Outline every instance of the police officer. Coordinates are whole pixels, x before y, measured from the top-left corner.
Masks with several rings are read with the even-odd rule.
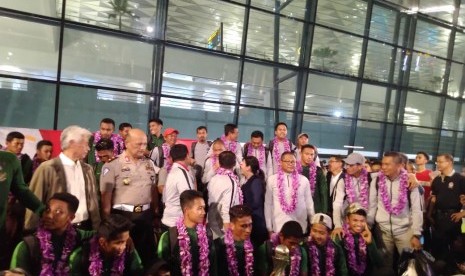
[[[156,206],[157,192],[155,184],[156,176],[158,170],[150,159],[145,157],[144,153],[147,146],[147,138],[144,132],[139,129],[131,129],[125,141],[126,149],[119,157],[103,166],[100,181],[100,188],[102,195],[102,207],[104,218],[111,213],[121,214],[129,219],[135,224],[130,233],[136,248],[141,257],[144,266],[149,267],[150,263],[154,261],[156,248],[152,224],[154,215],[157,210],[152,206]]]

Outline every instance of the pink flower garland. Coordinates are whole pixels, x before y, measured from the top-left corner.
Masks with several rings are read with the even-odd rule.
[[[367,171],[363,168],[360,175],[360,194],[358,200],[359,201],[363,208],[368,209],[368,202],[369,190],[368,175]],[[353,204],[356,200],[355,187],[353,183],[352,182],[352,176],[346,174],[346,176],[344,180],[345,182],[345,190],[349,204]]]
[[[221,140],[224,142],[225,146],[226,149],[236,154],[237,144],[239,142],[235,141],[231,141],[227,140],[224,134],[221,136]]]
[[[279,151],[279,141],[277,137],[275,136],[273,140],[273,158],[274,163],[278,165],[278,171],[281,167],[280,161],[281,159],[281,155]],[[290,151],[290,144],[288,140],[286,139],[283,143],[284,148],[284,152],[286,152]]]
[[[381,170],[378,175],[379,179],[379,190],[381,197],[382,202],[387,212],[392,215],[398,215],[402,212],[405,207],[408,200],[407,198],[408,194],[408,174],[406,170],[402,169],[400,175],[400,179],[398,195],[398,200],[397,205],[393,207],[391,203],[387,189],[386,181],[386,177]]]
[[[266,169],[265,168],[265,147],[262,145],[261,145],[258,150],[259,151],[258,154],[260,156],[256,156],[259,162],[259,165],[262,170]],[[247,156],[254,156],[253,153],[254,148],[253,148],[251,144],[249,144],[248,149]]]
[[[124,148],[124,142],[121,136],[120,136],[116,134],[111,134],[110,140],[113,142],[114,149],[113,150],[115,156],[119,155]],[[99,130],[94,133],[94,140],[93,142],[95,146],[102,138]],[[95,158],[96,162],[100,162],[100,159],[97,154],[97,151],[95,151]]]
[[[168,173],[171,171],[172,163],[169,158],[170,156],[170,148],[171,148],[167,143],[163,143],[162,146],[163,154],[166,161],[166,162],[165,166]]]
[[[334,263],[335,263],[335,248],[330,239],[328,238],[325,248],[326,248],[325,264],[326,276],[332,276],[336,275]],[[317,246],[314,241],[310,238],[309,243],[308,241],[308,246],[310,250],[311,258],[311,276],[320,276],[321,274],[319,263],[319,252]]]
[[[70,224],[67,228],[65,232],[65,239],[64,244],[60,258],[57,262],[55,269],[54,269],[53,265],[55,261],[54,248],[51,239],[52,235],[50,231],[46,229],[41,225],[38,229],[36,236],[38,238],[42,254],[41,263],[41,270],[40,275],[43,276],[57,275],[55,276],[68,275],[69,272],[68,258],[70,254],[75,247],[76,243],[76,237],[77,233],[74,227]]]
[[[300,275],[300,271],[301,255],[300,246],[298,245],[293,248],[293,249],[290,253],[290,271],[289,276],[296,276]],[[279,235],[278,233],[274,233],[271,237],[272,250],[274,251],[276,247],[280,244],[279,241]]]
[[[363,275],[366,269],[367,265],[367,245],[365,241],[360,234],[358,236],[359,244],[358,259],[355,253],[355,248],[354,235],[349,231],[347,223],[343,225],[344,234],[344,247],[346,251],[348,256],[347,260],[348,264],[348,268],[356,275]]]
[[[89,266],[88,270],[90,276],[98,276],[102,275],[104,271],[103,266],[103,260],[101,256],[98,240],[96,236],[90,240]],[[116,257],[113,261],[111,272],[110,276],[119,276],[123,275],[125,267],[125,262],[126,250],[124,250],[122,254]]]
[[[289,204],[287,203],[286,196],[284,190],[284,173],[281,168],[279,168],[278,172],[277,183],[278,193],[279,203],[280,201],[281,208],[286,214],[290,214],[294,212],[296,208],[298,199],[297,197],[297,193],[299,186],[299,178],[298,180],[299,175],[296,171],[292,172],[292,184],[291,199],[291,203]]]
[[[239,276],[237,259],[236,257],[236,253],[233,236],[231,229],[227,229],[224,237],[224,241],[226,248],[228,266],[229,274],[233,276]],[[244,241],[245,266],[245,274],[248,276],[253,276],[253,265],[254,261],[253,252],[253,246],[250,239]]]
[[[189,276],[193,275],[192,256],[190,250],[191,247],[190,242],[190,238],[187,231],[186,227],[184,223],[184,217],[182,216],[177,220],[176,225],[177,229],[181,263],[181,271],[183,276]],[[196,228],[198,240],[199,248],[199,276],[208,276],[210,263],[209,258],[209,244],[205,224],[197,224]]]
[[[220,167],[216,172],[216,174],[221,175],[229,176],[235,183],[237,188],[239,199],[239,204],[243,204],[243,195],[242,190],[239,185],[239,181],[238,176],[231,171]]]

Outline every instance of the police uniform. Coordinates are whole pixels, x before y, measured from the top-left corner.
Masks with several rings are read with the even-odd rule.
[[[137,162],[137,164],[132,161],[125,151],[119,157],[103,166],[100,179],[100,188],[101,192],[112,192],[112,200],[111,213],[115,213],[123,215],[131,220],[135,224],[130,233],[134,241],[135,246],[141,257],[143,264],[147,265],[155,259],[155,243],[152,224],[154,212],[151,207],[152,193],[152,188],[155,183],[156,177],[155,167],[152,160],[144,157]]]

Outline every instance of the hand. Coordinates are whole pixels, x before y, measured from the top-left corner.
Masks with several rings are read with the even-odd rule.
[[[334,240],[337,236],[340,239],[342,239],[344,236],[343,228],[339,227],[335,228],[331,233],[331,238]]]
[[[420,250],[422,247],[421,243],[418,237],[416,236],[412,236],[411,240],[410,241],[411,247],[416,250]]]
[[[451,219],[452,221],[457,223],[458,222],[463,218],[465,217],[465,211],[460,212],[454,213],[451,215]]]
[[[412,190],[415,188],[417,188],[420,184],[413,173],[409,173],[408,176],[409,189]]]
[[[460,195],[460,203],[463,205],[461,206],[465,206],[465,194],[461,194],[463,195]]]
[[[367,244],[371,244],[372,240],[372,235],[371,231],[370,231],[368,226],[365,222],[364,229],[361,234],[362,238],[364,239]]]

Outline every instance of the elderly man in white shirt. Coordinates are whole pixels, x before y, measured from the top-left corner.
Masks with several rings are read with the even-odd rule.
[[[297,172],[296,167],[296,159],[292,152],[284,152],[281,157],[281,165],[278,173],[273,175],[268,178],[265,199],[265,212],[266,226],[270,234],[279,232],[282,226],[288,221],[294,220],[298,222],[306,233],[308,222],[314,214],[314,206],[308,179]]]

